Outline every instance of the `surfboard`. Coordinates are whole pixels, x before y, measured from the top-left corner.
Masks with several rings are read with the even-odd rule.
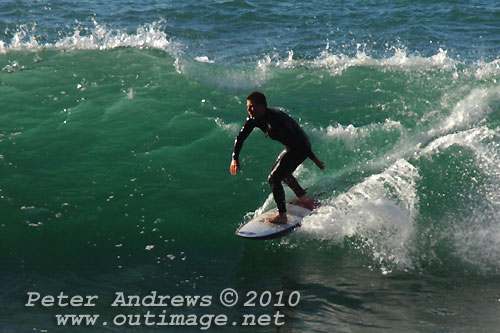
[[[296,228],[300,226],[301,221],[307,216],[310,215],[315,207],[306,207],[296,204],[288,203],[286,204],[287,212],[287,216],[288,220],[287,224],[276,224],[265,221],[265,218],[273,216],[277,213],[275,208],[268,210],[257,216],[236,230],[236,235],[244,238],[256,240],[261,240],[277,238],[285,235],[291,232]]]

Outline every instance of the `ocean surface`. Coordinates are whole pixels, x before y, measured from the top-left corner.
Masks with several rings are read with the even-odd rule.
[[[8,332],[324,332],[494,332],[500,327],[500,17],[499,1],[270,1],[256,0],[198,1],[64,0],[0,1],[0,332]],[[258,212],[275,207],[266,178],[281,147],[257,129],[246,141],[241,154],[242,173],[231,177],[229,170],[234,139],[246,117],[246,96],[256,89],[265,93],[271,107],[281,109],[295,118],[310,136],[314,152],[327,166],[322,172],[309,159],[294,173],[311,194],[318,193],[321,206],[291,235],[271,241],[251,241],[236,237],[234,231]],[[99,314],[96,324],[58,323],[58,315]],[[160,316],[183,315],[190,321],[161,323]],[[206,296],[207,304],[187,304],[186,296]],[[235,304],[223,303],[236,295],[223,296],[229,287],[240,296]],[[119,296],[138,295],[138,303],[119,302]],[[76,297],[98,296],[87,307]],[[150,305],[160,294],[173,302]],[[246,313],[261,321],[242,321]],[[210,315],[225,315],[218,325]],[[156,314],[154,324],[146,318]]]

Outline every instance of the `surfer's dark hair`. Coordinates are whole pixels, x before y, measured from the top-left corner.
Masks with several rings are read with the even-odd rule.
[[[263,106],[267,107],[267,101],[265,95],[261,92],[257,91],[252,93],[247,97],[247,100],[249,100],[258,105],[265,105]]]

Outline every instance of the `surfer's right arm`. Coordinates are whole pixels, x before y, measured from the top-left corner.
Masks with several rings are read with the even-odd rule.
[[[241,168],[239,161],[239,156],[243,143],[250,134],[255,127],[255,122],[253,118],[247,117],[245,123],[237,136],[235,140],[232,156],[232,159],[230,167],[230,171],[232,175],[236,175],[239,170],[240,172]]]

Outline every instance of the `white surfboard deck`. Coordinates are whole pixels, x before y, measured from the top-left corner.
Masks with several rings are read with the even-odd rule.
[[[286,205],[288,222],[285,224],[276,224],[264,221],[264,219],[277,214],[276,208],[268,210],[257,216],[236,230],[236,235],[244,238],[257,240],[277,238],[282,236],[290,232],[299,226],[304,217],[305,217],[313,212],[306,208],[296,205],[287,203]]]

